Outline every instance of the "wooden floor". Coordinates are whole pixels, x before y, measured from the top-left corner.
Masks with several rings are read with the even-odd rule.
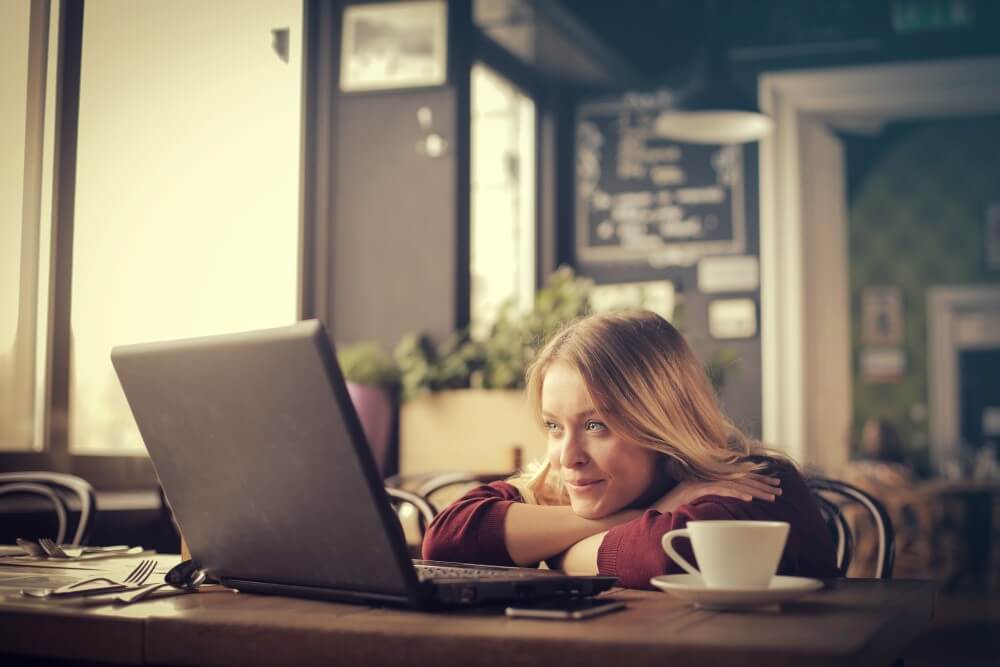
[[[1000,664],[1000,594],[949,594],[941,593],[935,601],[935,616],[930,629],[914,641],[904,654],[905,667],[995,667]]]

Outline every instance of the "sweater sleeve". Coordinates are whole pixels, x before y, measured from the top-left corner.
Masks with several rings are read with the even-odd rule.
[[[786,521],[791,525],[788,537],[777,574],[823,578],[837,576],[831,539],[812,494],[801,475],[789,465],[776,465],[772,473],[782,478],[782,494],[775,502],[745,501],[729,497],[703,496],[669,514],[650,509],[638,518],[609,530],[599,547],[598,568],[601,575],[618,576],[620,585],[631,588],[652,588],[649,580],[654,576],[682,573],[681,567],[666,555],[661,544],[662,537],[667,531],[685,527],[690,520],[753,520]],[[684,558],[696,564],[688,539],[675,541],[674,546]]]
[[[598,553],[598,574],[618,577],[620,585],[628,588],[651,589],[650,579],[658,575],[684,573],[683,569],[666,554],[661,545],[662,536],[671,530],[685,527],[689,520],[716,520],[742,518],[735,516],[722,498],[712,496],[699,499],[697,504],[685,505],[670,513],[661,513],[655,510],[648,510],[638,518],[610,529],[601,544]],[[673,544],[679,553],[690,562],[696,563],[688,540],[681,539]]]
[[[504,534],[505,515],[513,502],[524,502],[520,492],[513,486],[505,482],[495,482],[472,490],[443,510],[429,526],[422,544],[423,559],[433,560],[509,566],[515,565],[507,549]]]

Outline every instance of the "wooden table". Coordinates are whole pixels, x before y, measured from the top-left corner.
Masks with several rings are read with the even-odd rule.
[[[133,664],[190,665],[314,664],[335,665],[504,665],[585,666],[774,665],[889,665],[931,620],[934,585],[923,581],[836,580],[826,589],[772,611],[716,612],[695,609],[663,593],[617,590],[612,595],[627,601],[628,610],[578,622],[506,619],[497,609],[473,609],[435,614],[396,609],[222,592],[185,595],[123,607],[55,607],[9,595],[0,600],[0,654]],[[13,571],[13,566],[0,566],[0,576]]]

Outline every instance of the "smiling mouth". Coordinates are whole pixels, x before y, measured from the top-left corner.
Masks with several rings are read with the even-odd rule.
[[[566,482],[567,487],[577,493],[585,493],[597,489],[604,480],[589,480],[591,481],[579,482]]]

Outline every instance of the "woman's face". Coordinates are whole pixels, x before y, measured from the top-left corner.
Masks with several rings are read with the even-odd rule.
[[[546,371],[542,386],[542,415],[548,431],[548,459],[553,470],[558,472],[568,492],[572,509],[582,517],[594,519],[608,516],[628,506],[649,490],[654,480],[657,455],[654,451],[623,440],[610,431],[593,405],[585,384],[578,371],[570,365],[557,362]]]

